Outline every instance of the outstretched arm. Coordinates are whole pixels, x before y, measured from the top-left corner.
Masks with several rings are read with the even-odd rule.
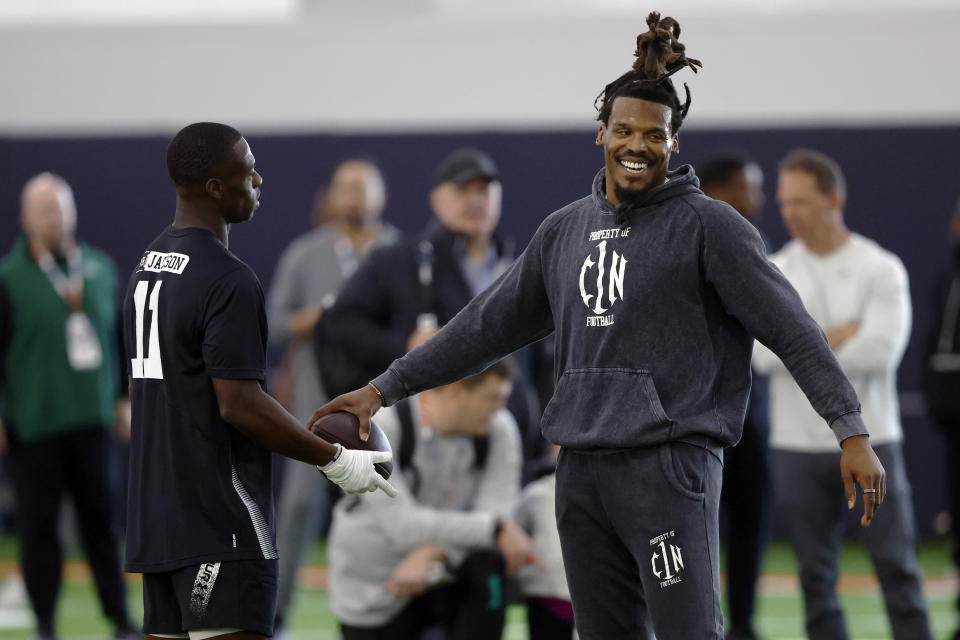
[[[868,526],[885,493],[885,472],[868,441],[868,432],[861,418],[859,402],[852,386],[844,374],[821,329],[806,311],[798,294],[780,271],[766,259],[763,244],[755,229],[732,211],[728,215],[715,211],[704,217],[704,267],[707,279],[714,287],[729,313],[736,317],[746,329],[780,358],[805,394],[813,407],[832,429],[843,450],[841,468],[849,507],[855,499],[854,484],[859,484],[872,498],[866,499],[862,525]]]
[[[356,414],[360,422],[361,439],[369,430],[369,418],[382,406],[388,406],[414,393],[453,382],[478,372],[508,354],[553,332],[553,318],[544,280],[542,249],[544,245],[544,237],[550,233],[551,216],[540,228],[525,251],[495,283],[476,297],[433,337],[390,365],[389,369],[363,388],[339,396],[316,412],[308,424],[327,414],[341,409]]]

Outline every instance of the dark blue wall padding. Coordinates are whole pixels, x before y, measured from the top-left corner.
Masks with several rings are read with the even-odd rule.
[[[948,263],[947,221],[960,191],[960,170],[951,152],[960,147],[960,127],[684,130],[675,164],[698,161],[712,149],[736,147],[752,154],[765,170],[767,203],[761,226],[775,249],[787,239],[774,200],[777,161],[790,149],[804,145],[833,155],[845,170],[849,193],[846,219],[850,228],[875,240],[902,258],[910,274],[914,308],[914,332],[898,378],[904,402],[907,459],[921,531],[929,534],[934,514],[944,508],[946,497],[942,440],[912,393],[920,390],[924,335],[930,321],[930,292],[935,274]],[[369,155],[382,165],[390,194],[386,218],[407,233],[420,229],[431,216],[426,201],[435,165],[449,150],[462,145],[480,146],[496,158],[502,172],[504,191],[502,229],[525,244],[545,215],[588,192],[593,175],[602,165],[601,150],[593,145],[594,132],[500,132],[351,135],[315,134],[249,137],[264,182],[262,204],[252,223],[234,227],[229,247],[254,268],[268,287],[278,255],[294,236],[308,228],[308,213],[314,192],[339,160],[357,154]],[[154,137],[0,138],[0,250],[6,251],[18,231],[19,190],[26,179],[43,170],[58,172],[72,183],[79,206],[79,237],[110,252],[125,278],[147,244],[171,219],[175,199],[163,162],[168,137]]]

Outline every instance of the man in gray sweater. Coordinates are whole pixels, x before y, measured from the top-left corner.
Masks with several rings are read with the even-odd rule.
[[[370,415],[408,395],[469,375],[509,352],[553,332],[556,336],[557,389],[541,420],[544,437],[561,447],[556,478],[556,514],[577,629],[582,639],[649,638],[651,626],[659,640],[719,640],[723,633],[719,580],[718,508],[722,474],[722,448],[740,440],[749,387],[753,336],[778,354],[843,448],[841,465],[848,508],[854,508],[857,483],[864,491],[863,525],[868,525],[885,492],[884,470],[871,448],[855,394],[821,332],[786,279],[768,261],[758,232],[727,204],[705,197],[690,166],[668,171],[670,156],[678,151],[678,132],[691,101],[681,102],[668,76],[686,66],[701,66],[685,55],[676,21],[652,12],[647,20],[650,30],[638,37],[635,67],[604,88],[596,144],[604,149],[605,166],[594,178],[591,194],[548,216],[515,264],[429,341],[395,362],[368,386],[338,397],[312,417],[347,409],[359,417],[364,435]]]
[[[504,407],[511,390],[511,371],[502,360],[476,376],[420,395],[378,414],[377,423],[389,439],[395,454],[395,470],[390,480],[399,492],[396,500],[383,500],[374,493],[348,497],[337,504],[329,539],[330,605],[346,640],[388,640],[420,637],[421,631],[438,623],[446,627],[448,640],[499,638],[503,630],[506,603],[502,577],[535,560],[528,536],[507,518],[519,494],[522,457],[518,424]]]
[[[399,232],[380,218],[386,203],[385,183],[379,169],[371,160],[351,158],[340,163],[332,173],[329,185],[321,199],[322,212],[328,221],[295,239],[280,257],[266,302],[270,346],[286,348],[285,360],[289,367],[292,387],[291,411],[299,420],[306,420],[317,407],[329,399],[321,381],[314,355],[312,337],[314,327],[327,306],[332,303],[341,286],[372,248],[398,240]],[[287,462],[278,510],[277,543],[280,550],[276,628],[281,631],[295,591],[296,576],[309,545],[323,528],[330,504],[329,484],[311,465],[292,460]]]

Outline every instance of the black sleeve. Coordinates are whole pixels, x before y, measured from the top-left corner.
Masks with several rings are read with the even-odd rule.
[[[2,282],[0,282],[0,388],[4,383],[4,369],[3,365],[12,335],[12,317],[9,297],[6,288]]]
[[[267,334],[264,297],[261,286],[253,273],[245,266],[227,274],[214,283],[208,293],[202,317],[203,344],[202,348],[203,358],[209,376],[224,379],[252,379],[264,381],[266,372],[266,362],[265,347]]]

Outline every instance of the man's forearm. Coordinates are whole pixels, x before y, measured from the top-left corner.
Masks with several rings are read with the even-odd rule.
[[[258,383],[243,384],[243,390],[236,388],[239,382],[215,380],[214,384],[220,404],[222,418],[258,444],[273,452],[311,464],[322,466],[331,461],[336,451],[336,447],[312,434],[303,426],[273,398],[263,391]],[[224,390],[223,386],[232,386],[234,389]]]

